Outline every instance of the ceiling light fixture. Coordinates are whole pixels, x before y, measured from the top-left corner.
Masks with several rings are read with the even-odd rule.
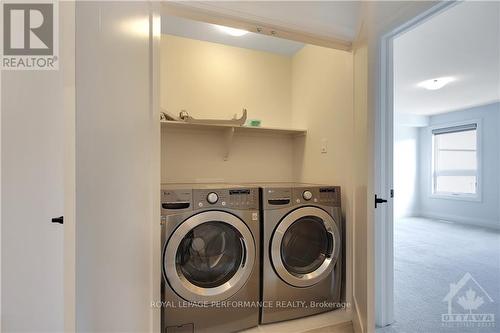
[[[449,83],[455,80],[454,78],[450,77],[439,77],[441,78],[436,78],[420,82],[418,85],[419,87],[424,88],[430,90],[437,90],[442,88]]]
[[[216,25],[216,28],[225,33],[232,36],[239,37],[245,35],[249,33],[249,31],[234,28],[225,26]]]

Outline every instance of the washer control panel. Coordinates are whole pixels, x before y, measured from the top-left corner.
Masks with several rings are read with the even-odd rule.
[[[193,199],[194,209],[213,208],[225,208],[249,210],[258,209],[259,198],[258,197],[258,189],[254,188],[236,188],[230,189],[197,189],[193,190]]]
[[[336,207],[340,207],[341,203],[341,190],[339,186],[314,186],[308,187],[304,186],[300,186],[293,189],[293,204],[316,204]]]

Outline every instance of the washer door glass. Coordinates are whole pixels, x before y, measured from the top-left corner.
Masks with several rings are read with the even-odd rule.
[[[288,272],[299,275],[306,274],[316,271],[322,265],[326,258],[328,253],[331,249],[330,239],[324,224],[323,220],[315,216],[304,216],[295,221],[287,230],[284,235],[281,245],[281,255],[283,263]]]
[[[176,255],[176,265],[179,273],[185,277],[188,281],[196,286],[203,288],[212,288],[220,286],[230,280],[237,272],[242,262],[245,252],[242,240],[242,235],[233,227],[226,223],[218,221],[210,221],[197,226],[190,231],[182,240],[178,248]]]

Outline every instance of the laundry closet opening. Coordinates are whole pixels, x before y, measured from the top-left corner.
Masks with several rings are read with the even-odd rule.
[[[338,217],[343,223],[343,249],[342,300],[347,306],[343,309],[272,325],[280,325],[288,331],[297,330],[297,320],[302,320],[301,326],[312,329],[351,321],[352,279],[351,255],[352,233],[353,107],[353,57],[351,52],[283,39],[263,33],[256,33],[215,24],[213,19],[197,21],[165,11],[161,19],[161,52],[158,69],[160,80],[159,101],[161,116],[161,177],[162,189],[181,184],[220,184],[221,189],[236,184],[268,184],[306,183],[335,185],[341,188],[342,208]],[[216,228],[227,236],[226,245],[244,238],[244,232],[233,226]],[[190,235],[200,244],[211,237],[208,229],[199,227],[199,236]],[[221,272],[228,272],[227,279],[237,276],[233,271],[231,257],[222,257],[228,263]],[[204,271],[191,272],[193,280],[205,282]],[[249,190],[246,199],[255,192]],[[326,235],[324,242],[331,241]]]

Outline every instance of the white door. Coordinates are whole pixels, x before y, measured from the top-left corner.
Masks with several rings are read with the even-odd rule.
[[[353,49],[354,63],[354,109],[355,117],[354,121],[355,127],[354,144],[355,148],[354,155],[354,196],[353,265],[353,305],[354,309],[353,324],[356,332],[372,332],[374,328],[374,256],[373,199],[371,195],[373,191],[372,178],[370,171],[373,164],[369,157],[372,153],[372,141],[369,135],[368,90],[368,46],[364,43],[360,43]]]
[[[63,239],[64,225],[50,222],[53,217],[58,217],[64,215],[63,122],[60,96],[61,90],[56,88],[60,83],[60,73],[56,71],[4,71],[2,75],[2,106],[1,141],[2,231],[1,248],[2,256],[2,305],[2,331],[63,331]]]
[[[52,219],[65,215],[66,199],[72,198],[70,175],[67,168],[74,146],[71,142],[72,130],[70,119],[75,112],[71,100],[74,77],[71,70],[73,54],[73,49],[67,45],[75,39],[71,36],[72,21],[71,6],[61,6],[59,15],[61,31],[65,30],[64,37],[59,34],[60,54],[60,69],[45,71],[2,71],[1,76],[1,306],[1,332],[19,331],[32,332],[63,332],[65,325],[65,316],[71,317],[65,309],[72,309],[71,303],[65,308],[65,298],[73,300],[70,292],[65,295],[64,288],[72,284],[65,282],[65,224],[53,223]],[[71,256],[66,268],[71,269]]]

